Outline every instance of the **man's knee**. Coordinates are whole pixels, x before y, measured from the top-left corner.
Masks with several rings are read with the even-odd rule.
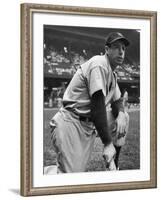
[[[129,123],[129,115],[126,111],[125,113],[126,119],[126,124],[125,133],[124,137],[118,138],[118,135],[116,138],[115,136],[113,142],[115,146],[120,147],[124,145],[126,141],[127,133],[128,135]]]
[[[126,111],[125,113],[127,124],[129,124],[129,115]]]

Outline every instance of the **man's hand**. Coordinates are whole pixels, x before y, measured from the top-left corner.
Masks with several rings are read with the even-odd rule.
[[[126,124],[126,116],[124,112],[120,111],[117,118],[116,119],[117,128],[116,132],[121,135],[125,134]]]
[[[106,163],[106,167],[108,168],[110,163],[113,159],[115,157],[116,151],[114,146],[112,142],[111,143],[105,146],[104,145],[103,156],[104,160],[105,158]]]

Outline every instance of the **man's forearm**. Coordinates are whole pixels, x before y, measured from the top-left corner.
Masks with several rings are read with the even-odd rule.
[[[110,133],[108,132],[107,123],[106,109],[105,107],[104,96],[101,90],[92,95],[91,102],[91,112],[92,120],[94,123],[100,137],[104,145],[107,145],[111,143],[112,139]]]
[[[120,111],[123,112],[124,112],[123,99],[121,98],[115,101],[111,104],[112,112],[115,118],[117,118],[118,115]]]

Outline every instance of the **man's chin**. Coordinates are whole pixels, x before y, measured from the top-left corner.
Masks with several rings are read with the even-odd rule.
[[[121,65],[123,64],[123,60],[122,62],[116,62],[116,66]]]
[[[124,59],[120,58],[118,58],[115,60],[118,65],[121,65],[123,63]]]

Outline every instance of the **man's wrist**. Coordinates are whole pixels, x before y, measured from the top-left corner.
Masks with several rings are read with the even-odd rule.
[[[124,117],[125,116],[125,112],[123,111],[119,111],[117,118]]]
[[[120,110],[118,114],[122,114],[120,115],[125,114],[125,111],[124,110]]]
[[[101,140],[104,145],[104,146],[108,145],[112,142],[112,138],[110,134],[108,134],[107,129],[108,128],[103,128],[101,127],[98,131],[99,137],[100,135]]]
[[[115,101],[111,104],[112,110],[112,112],[115,118],[118,116],[119,112],[124,112],[124,108],[122,100],[122,98],[119,99]]]
[[[104,144],[104,148],[108,147],[113,146],[113,142],[111,141],[108,143]]]

